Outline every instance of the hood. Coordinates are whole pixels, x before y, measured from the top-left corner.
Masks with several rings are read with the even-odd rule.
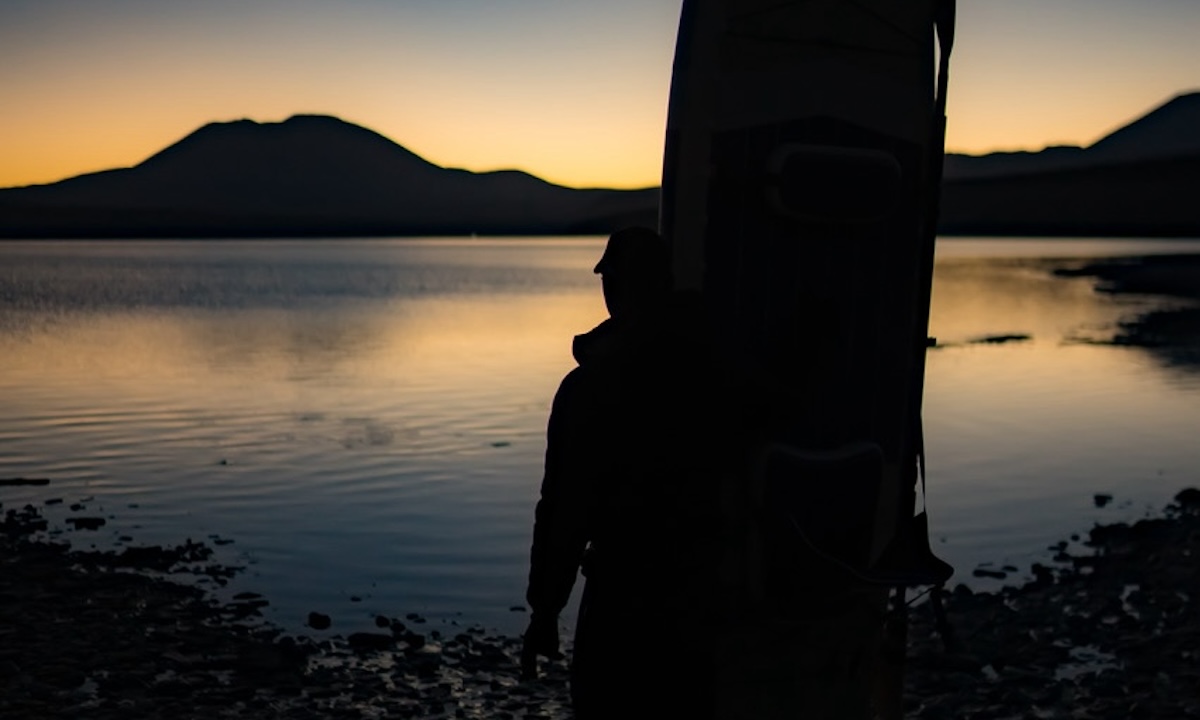
[[[617,363],[634,352],[634,342],[626,327],[629,323],[621,323],[609,317],[590,331],[575,336],[572,345],[572,354],[580,367]]]
[[[678,361],[699,351],[702,334],[697,306],[687,297],[682,296],[653,311],[633,318],[615,319],[610,317],[588,332],[574,336],[572,354],[580,367],[616,365],[652,359]]]

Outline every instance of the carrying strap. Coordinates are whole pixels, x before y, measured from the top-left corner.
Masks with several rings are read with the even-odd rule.
[[[935,627],[943,642],[944,649],[948,652],[955,652],[958,648],[958,641],[956,632],[949,622],[943,603],[944,583],[939,583],[930,588],[929,592],[930,606],[934,615]],[[922,512],[927,514],[926,501],[926,462],[924,450],[922,423],[918,420],[916,424],[917,430],[917,456],[922,499]]]
[[[949,60],[954,42],[956,7],[955,0],[941,0],[935,9],[935,15],[934,19],[939,47],[938,89],[936,100],[943,116],[945,112],[945,101],[948,85],[948,76]]]
[[[940,209],[941,187],[943,172],[946,123],[946,99],[948,90],[949,62],[954,42],[956,11],[956,0],[940,0],[935,9],[935,26],[939,49],[937,93],[935,98],[938,158],[936,162],[931,163],[931,201],[929,206],[928,231],[933,233],[935,242]],[[944,583],[933,587],[930,592],[930,603],[934,616],[936,629],[943,641],[944,648],[949,652],[956,650],[957,636],[947,617],[943,603]],[[926,461],[922,422],[919,416],[916,426],[917,459],[922,499],[922,511],[927,513],[926,494]]]
[[[941,188],[943,173],[946,120],[946,100],[948,89],[949,63],[954,41],[956,9],[956,0],[939,0],[934,10],[934,19],[938,48],[937,90],[935,97],[935,119],[929,145],[929,201],[926,206],[926,230],[929,234],[929,251],[931,254],[936,241],[937,223],[940,211]],[[915,422],[917,457],[922,497],[922,508],[925,508],[926,468],[922,425],[919,412]],[[917,377],[918,388],[922,387],[922,379]],[[932,270],[932,257],[928,266]]]

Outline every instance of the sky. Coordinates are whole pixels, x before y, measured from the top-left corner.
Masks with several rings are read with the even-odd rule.
[[[51,182],[87,172],[135,165],[207,123],[242,118],[274,123],[298,113],[327,114],[373,129],[437,165],[474,170],[519,169],[567,186],[629,188],[659,185],[670,73],[681,0],[64,0],[0,0],[0,187]],[[975,154],[1064,144],[1087,145],[1182,92],[1200,90],[1200,3],[1196,0],[960,0],[948,98],[947,150]]]

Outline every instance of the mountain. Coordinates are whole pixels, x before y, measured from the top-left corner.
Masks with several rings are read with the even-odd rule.
[[[944,182],[942,191],[939,232],[946,235],[1118,237],[1200,237],[1200,154],[1195,155],[1007,176],[999,176]]]
[[[374,131],[327,116],[297,115],[277,124],[244,120],[206,125],[135,167],[83,175],[52,184],[0,190],[0,237],[89,237],[386,235],[604,233],[628,222],[656,222],[657,188],[630,191],[566,188],[518,171],[476,173],[434,165]]]
[[[1052,146],[1039,151],[997,152],[979,156],[946,153],[943,172],[946,180],[962,180],[1063,170],[1074,170],[1123,163],[1200,154],[1200,91],[1176,96],[1143,116],[1116,130],[1086,148],[1074,146]]]
[[[980,156],[946,154],[939,229],[944,234],[979,235],[1117,236],[1200,237],[1200,92],[1178,96],[1086,147],[1053,147],[1037,152],[997,153]]]
[[[566,189],[519,171],[477,173],[437,166],[373,131],[327,116],[298,115],[278,124],[240,121],[208,124],[135,167],[85,175],[46,185],[0,190],[0,238],[73,237],[205,237],[514,234],[605,234],[628,224],[656,225],[659,190]],[[1039,151],[946,156],[939,232],[959,235],[1200,236],[1200,94],[1181,94],[1087,147],[1052,147]]]

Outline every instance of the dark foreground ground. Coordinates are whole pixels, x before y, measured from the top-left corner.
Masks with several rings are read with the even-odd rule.
[[[214,564],[212,547],[190,541],[175,547],[126,547],[118,551],[79,551],[46,539],[47,523],[37,507],[6,509],[0,529],[0,716],[3,720],[57,718],[454,718],[565,717],[566,681],[563,663],[544,668],[543,680],[518,684],[516,639],[490,635],[475,625],[450,638],[436,631],[421,632],[421,618],[376,618],[377,632],[362,632],[320,641],[288,635],[262,621],[259,609],[270,601],[248,592],[222,605],[200,586],[198,578],[221,580],[237,570]],[[321,618],[310,616],[310,624],[317,628]]]
[[[285,635],[255,618],[265,599],[248,595],[220,605],[187,580],[198,576],[221,577],[232,571],[211,563],[211,549],[202,544],[85,552],[29,537],[45,523],[36,507],[6,510],[0,537],[0,718],[454,718],[569,718],[564,665],[550,666],[541,681],[520,683],[517,676],[518,641],[471,627],[450,638],[397,618],[378,618],[379,630],[319,642]],[[1184,489],[1160,517],[1093,528],[1080,554],[1059,553],[1051,564],[1031,567],[1035,581],[993,593],[972,593],[962,585],[946,595],[950,634],[938,634],[928,605],[917,606],[912,613],[906,699],[909,718],[1190,718],[1200,714],[1200,489]]]
[[[1085,543],[1093,553],[1072,556],[1060,550],[1052,565],[1033,565],[1034,582],[993,593],[973,594],[961,585],[949,595],[946,605],[951,632],[947,638],[935,633],[932,612],[917,612],[912,621],[907,704],[919,718],[1200,718],[1200,529],[1200,490],[1192,488],[1182,491],[1161,517],[1092,528]]]
[[[212,562],[212,549],[202,543],[83,552],[44,539],[45,522],[37,507],[5,508],[0,529],[0,718],[404,718],[569,718],[565,665],[546,666],[542,681],[520,683],[517,671],[518,640],[471,627],[451,637],[425,631],[413,618],[377,618],[378,631],[319,641],[290,636],[262,622],[257,612],[269,600],[249,594],[222,605],[190,580],[220,580],[235,571]],[[928,604],[913,609],[905,699],[909,718],[1200,718],[1200,490],[1188,488],[1156,518],[1092,528],[1081,552],[1068,555],[1066,537],[1052,563],[1025,568],[1036,580],[993,593],[973,593],[961,586],[945,595],[950,633],[937,633]],[[1200,296],[1200,259],[1167,259],[1134,263],[1106,263],[1068,271],[1097,277],[1106,291]],[[1145,346],[1168,363],[1200,368],[1194,309],[1183,308],[1138,319],[1119,328],[1113,343]]]

